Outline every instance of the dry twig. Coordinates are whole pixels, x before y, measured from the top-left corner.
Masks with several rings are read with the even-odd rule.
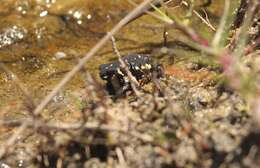
[[[123,168],[127,168],[127,165],[122,151],[118,146],[116,149],[116,153],[120,164]]]
[[[199,12],[194,9],[192,11],[198,18],[202,20],[202,22],[208,26],[211,30],[216,31],[216,29],[210,22],[207,15],[206,11],[203,9],[203,11],[205,14],[206,18],[203,18],[199,13]],[[186,6],[187,8],[188,6],[188,5],[186,1],[182,1],[182,4]]]
[[[115,38],[112,36],[111,38],[113,49],[116,54],[118,57],[119,61],[122,66],[122,67],[127,74],[128,77],[130,81],[131,86],[133,90],[136,95],[136,96],[140,98],[141,94],[138,90],[139,89],[137,89],[140,85],[138,81],[136,79],[132,74],[124,61],[122,60],[121,55],[119,51],[116,46]]]
[[[113,126],[105,124],[101,124],[93,123],[89,122],[82,125],[82,123],[73,123],[53,122],[49,122],[47,123],[43,121],[36,119],[38,120],[32,119],[20,119],[22,120],[4,121],[0,121],[0,125],[3,125],[11,127],[22,126],[18,128],[21,128],[26,122],[27,127],[37,128],[38,129],[42,128],[48,130],[78,130],[82,129],[87,130],[101,131],[112,132],[116,132],[130,136],[138,139],[144,142],[149,142],[149,143],[153,142],[153,137],[147,134],[136,132],[138,131],[130,131],[127,129],[120,128]]]

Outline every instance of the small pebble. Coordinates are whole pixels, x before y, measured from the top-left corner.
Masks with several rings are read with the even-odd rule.
[[[55,55],[55,59],[57,59],[57,60],[65,58],[67,56],[66,53],[59,51],[60,52],[56,52]]]

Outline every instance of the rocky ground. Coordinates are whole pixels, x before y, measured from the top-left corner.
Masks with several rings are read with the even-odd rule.
[[[50,112],[55,120],[46,125],[39,124],[39,129],[36,134],[33,128],[26,133],[15,148],[15,154],[8,157],[2,163],[2,167],[9,165],[20,164],[24,167],[34,167],[38,165],[45,167],[52,167],[61,164],[66,167],[182,167],[254,167],[258,165],[259,156],[258,151],[259,134],[255,131],[251,116],[247,113],[248,107],[245,101],[236,93],[230,90],[226,90],[223,86],[214,83],[209,74],[201,80],[199,76],[204,69],[196,70],[186,69],[186,76],[197,76],[198,80],[190,81],[172,73],[159,81],[161,88],[161,93],[156,91],[150,92],[153,84],[145,87],[147,91],[139,98],[132,96],[113,101],[98,92],[93,95],[86,95],[87,90],[82,91],[80,100],[82,109],[74,105],[67,105],[64,101],[60,105],[74,110],[66,112],[60,110],[56,112],[54,107],[49,107],[55,112]],[[48,120],[50,115],[45,115]],[[75,120],[79,124],[75,126]],[[67,119],[69,115],[72,119]]]

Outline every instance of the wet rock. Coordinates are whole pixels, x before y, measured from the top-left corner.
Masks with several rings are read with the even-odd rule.
[[[0,34],[0,48],[11,45],[25,38],[26,34],[27,34],[27,30],[21,27],[16,26],[13,26],[3,29],[1,33]]]
[[[55,60],[59,60],[67,57],[67,54],[65,52],[59,51],[54,54],[54,58]]]

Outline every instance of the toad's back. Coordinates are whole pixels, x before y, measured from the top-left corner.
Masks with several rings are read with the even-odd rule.
[[[122,58],[122,59],[126,64],[133,75],[134,76],[138,79],[140,79],[143,71],[149,70],[152,69],[151,59],[148,55],[132,54],[134,55],[129,55]],[[103,80],[107,80],[111,79],[114,75],[124,75],[123,73],[119,73],[123,71],[122,68],[122,67],[119,61],[115,61],[110,63],[100,65],[100,76]]]

